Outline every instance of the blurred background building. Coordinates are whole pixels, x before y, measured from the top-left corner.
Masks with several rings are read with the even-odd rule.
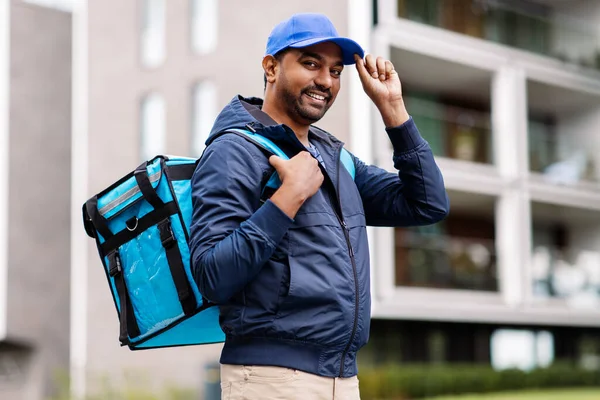
[[[368,52],[390,58],[401,76],[408,109],[436,155],[453,203],[449,217],[441,223],[420,229],[371,229],[373,317],[370,342],[360,355],[361,364],[421,362],[435,363],[476,362],[529,369],[567,358],[587,368],[600,368],[600,4],[594,0],[313,0],[279,2],[264,0],[0,0],[0,205],[0,399],[40,399],[51,394],[57,372],[70,373],[75,393],[94,392],[105,378],[135,380],[156,388],[171,384],[204,392],[216,378],[207,365],[218,360],[220,345],[132,352],[119,346],[117,315],[94,244],[82,230],[80,209],[83,202],[155,154],[200,155],[216,114],[234,95],[261,96],[264,90],[260,61],[272,26],[295,12],[314,11],[328,14],[340,32],[361,42]],[[391,169],[391,150],[378,115],[369,103],[350,66],[344,74],[341,95],[319,126],[337,135],[362,159]]]

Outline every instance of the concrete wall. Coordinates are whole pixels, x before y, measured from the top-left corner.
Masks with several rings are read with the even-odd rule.
[[[167,1],[166,42],[166,61],[161,67],[147,71],[140,66],[139,53],[140,1],[90,0],[89,5],[89,39],[90,75],[89,100],[90,195],[103,189],[138,165],[139,149],[139,108],[142,97],[149,92],[159,92],[166,100],[167,154],[191,155],[191,104],[193,84],[208,78],[217,84],[218,111],[237,94],[260,97],[263,93],[263,76],[261,63],[268,34],[274,25],[294,12],[319,11],[328,14],[342,35],[346,32],[346,0],[327,1],[311,0],[278,2],[263,0],[256,1],[228,0],[219,1],[218,44],[215,53],[200,56],[194,55],[190,49],[189,26],[189,0]],[[99,376],[107,374],[119,377],[124,372],[143,371],[148,381],[157,386],[170,382],[195,389],[202,386],[205,363],[219,359],[221,345],[132,352],[118,345],[118,319],[96,248],[92,244],[89,249],[87,364],[91,390]],[[344,140],[348,139],[348,89],[341,91],[335,104],[319,126],[330,130]]]
[[[30,391],[27,398],[35,398],[49,391],[56,372],[68,370],[69,350],[69,302],[70,250],[69,246],[70,154],[71,60],[71,16],[67,13],[55,11],[13,0],[11,22],[10,161],[9,198],[8,339],[28,343],[32,352],[30,370],[39,372],[28,377],[29,390],[35,390],[35,397]]]

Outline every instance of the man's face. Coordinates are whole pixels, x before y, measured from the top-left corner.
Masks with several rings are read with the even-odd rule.
[[[330,41],[299,49],[290,49],[281,60],[279,72],[275,84],[275,88],[278,98],[282,100],[284,108],[289,117],[301,124],[312,124],[321,119],[334,102],[340,88],[340,77],[343,69],[342,52],[338,46]]]

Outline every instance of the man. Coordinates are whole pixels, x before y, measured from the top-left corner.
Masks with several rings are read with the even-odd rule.
[[[390,61],[364,54],[360,46],[350,39],[339,37],[328,17],[318,14],[297,14],[275,27],[270,35],[262,64],[266,83],[264,99],[236,97],[223,109],[216,122],[192,181],[194,211],[191,226],[191,256],[195,280],[204,296],[220,306],[220,322],[226,338],[221,357],[222,399],[359,399],[356,353],[367,342],[370,322],[370,294],[369,259],[366,226],[410,226],[436,223],[447,215],[449,205],[442,178],[428,144],[423,140],[404,106],[400,80]],[[393,160],[398,173],[390,173],[352,157],[355,179],[340,163],[341,141],[311,124],[321,119],[334,102],[340,89],[340,77],[345,65],[355,64],[365,91],[381,114],[394,149]],[[272,140],[292,158],[286,160],[268,155],[240,135],[224,132],[233,128],[251,130]],[[275,169],[283,184],[270,196],[264,185]]]

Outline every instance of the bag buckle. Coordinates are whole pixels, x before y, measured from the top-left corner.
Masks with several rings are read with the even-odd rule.
[[[110,268],[109,269],[109,276],[114,277],[122,272],[122,267],[120,258],[117,252],[114,252],[108,255],[108,256]]]
[[[171,248],[176,242],[172,229],[171,224],[168,218],[163,221],[158,225],[160,233],[162,246],[166,249]]]

